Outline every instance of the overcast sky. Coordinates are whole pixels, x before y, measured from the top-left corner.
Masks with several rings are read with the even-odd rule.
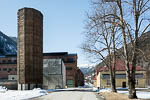
[[[44,17],[44,28],[43,26],[44,32],[43,31],[44,39],[43,37],[44,45],[44,49],[43,47],[44,52],[62,52],[77,53],[78,55],[78,65],[83,64],[89,64],[89,63],[86,58],[86,57],[81,51],[79,47],[81,43],[83,40],[83,35],[81,34],[84,30],[84,20],[86,19],[85,12],[89,10],[90,8],[90,0],[1,0],[0,3],[0,13],[1,11],[0,18],[0,30],[5,34],[9,36],[17,36],[17,13],[18,9],[25,7],[29,7],[34,8],[41,11],[43,13]]]

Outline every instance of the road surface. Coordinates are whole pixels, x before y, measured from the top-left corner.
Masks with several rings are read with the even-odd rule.
[[[85,91],[81,90],[73,90],[71,91],[61,91],[49,93],[48,95],[37,98],[31,99],[34,100],[104,100],[99,96],[97,96],[99,95],[94,92],[88,91],[83,90]]]

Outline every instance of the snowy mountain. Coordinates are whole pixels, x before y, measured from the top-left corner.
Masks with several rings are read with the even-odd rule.
[[[0,31],[0,55],[5,55],[12,54],[16,54],[17,52],[17,42],[12,39],[6,35],[4,34]]]
[[[9,36],[9,39],[10,37],[13,41],[17,42],[17,38],[15,37]]]
[[[91,72],[92,68],[88,67],[87,68],[81,67],[80,70],[84,73],[82,74],[87,74],[87,73]]]
[[[85,75],[94,71],[95,67],[94,65],[90,65],[84,64],[86,65],[79,65],[80,70],[82,71],[84,75]]]

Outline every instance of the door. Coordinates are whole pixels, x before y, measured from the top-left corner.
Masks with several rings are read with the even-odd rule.
[[[122,82],[122,88],[126,88],[126,82]]]
[[[67,87],[74,87],[74,81],[72,80],[67,80]]]

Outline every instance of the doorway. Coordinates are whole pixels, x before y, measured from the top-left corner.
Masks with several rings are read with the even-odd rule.
[[[126,88],[126,82],[122,82],[122,88]]]

